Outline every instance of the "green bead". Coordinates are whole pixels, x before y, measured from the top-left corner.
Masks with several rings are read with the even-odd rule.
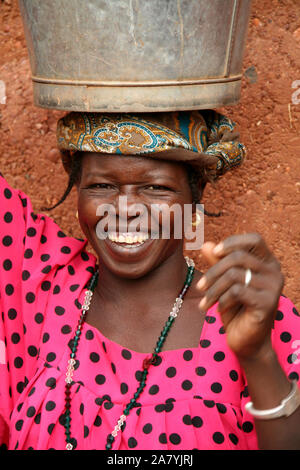
[[[109,443],[107,444],[106,445],[106,450],[110,450],[112,446],[112,445],[113,444]]]
[[[126,416],[130,415],[129,414],[129,409],[128,411],[126,407],[123,411],[123,414]]]

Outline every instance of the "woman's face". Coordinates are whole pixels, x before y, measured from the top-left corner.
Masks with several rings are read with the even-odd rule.
[[[172,162],[158,161],[152,158],[132,156],[103,155],[87,152],[82,156],[82,167],[81,180],[77,187],[78,193],[78,215],[81,228],[101,261],[112,273],[120,277],[133,278],[138,278],[148,273],[172,255],[182,255],[183,245],[183,239],[178,237],[178,224],[183,223],[183,214],[184,204],[192,204],[192,196],[185,167],[181,164]],[[157,204],[162,208],[159,212]],[[170,210],[172,205],[174,210]]]

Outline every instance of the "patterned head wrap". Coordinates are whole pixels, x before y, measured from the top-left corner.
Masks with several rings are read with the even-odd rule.
[[[235,131],[235,124],[228,118],[212,110],[203,111],[189,111],[135,114],[99,113],[71,112],[58,121],[57,134],[57,143],[60,150],[91,152],[122,155],[136,155],[185,162],[198,167],[208,167],[213,168],[217,177],[229,170],[240,165],[245,157],[246,151],[244,146],[237,139],[238,135]]]

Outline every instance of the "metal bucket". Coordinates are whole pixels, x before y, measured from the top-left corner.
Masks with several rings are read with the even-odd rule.
[[[251,0],[45,0],[19,0],[31,66],[35,104],[42,107],[63,110],[105,112],[149,112],[213,108],[236,104],[240,98],[243,54],[250,11]]]

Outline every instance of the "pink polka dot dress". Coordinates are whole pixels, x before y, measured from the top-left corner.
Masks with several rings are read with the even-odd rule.
[[[28,450],[65,449],[65,377],[72,341],[80,314],[86,288],[97,266],[97,259],[85,250],[88,241],[67,237],[50,217],[33,212],[30,200],[22,191],[12,189],[0,173],[0,305],[1,309],[0,332],[0,444],[2,448]],[[119,432],[113,444],[112,450],[168,450],[217,449],[242,450],[258,448],[253,419],[243,408],[249,398],[245,377],[236,358],[226,345],[226,335],[215,306],[207,312],[198,348],[162,351],[156,365],[150,368],[146,386],[137,403],[128,416],[123,432]],[[124,409],[138,387],[144,359],[150,355],[129,350],[103,336],[99,330],[85,323],[81,335],[71,390],[71,430],[74,446],[77,450],[105,449],[107,435],[111,433]],[[300,316],[289,299],[281,297],[273,330],[273,344],[288,378],[299,380],[300,362],[297,358],[297,342],[300,330]]]

